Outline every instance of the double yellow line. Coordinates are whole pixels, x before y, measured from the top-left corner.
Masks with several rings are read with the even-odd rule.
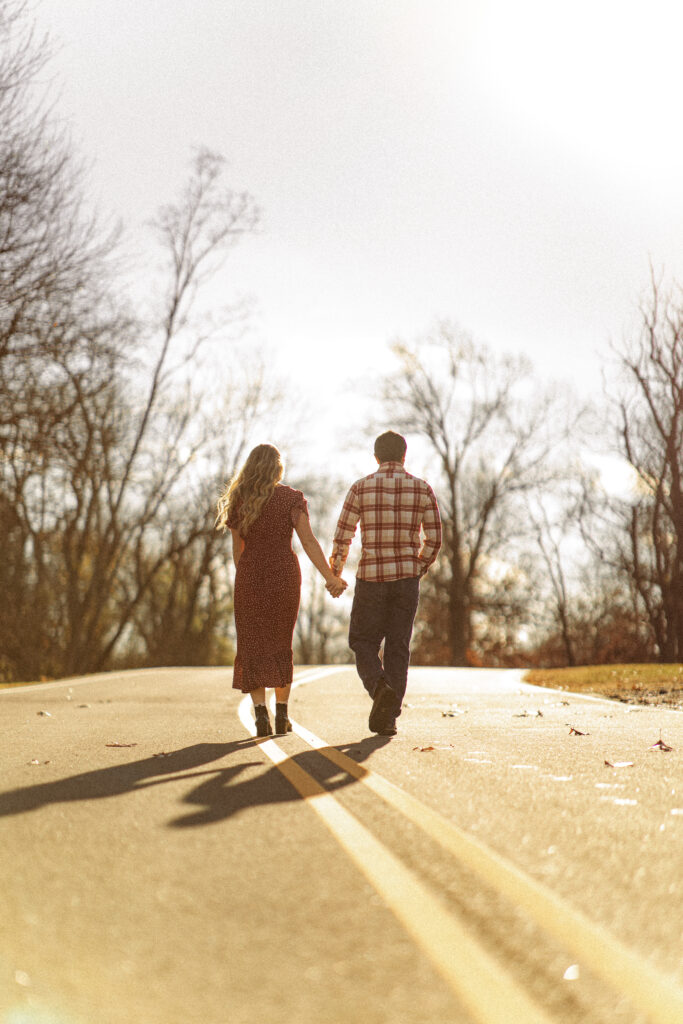
[[[511,979],[426,885],[273,740],[263,740],[260,747],[314,810],[458,996],[473,1018],[483,1024],[507,1024],[516,1020],[528,1024],[552,1024],[552,1019]],[[683,1019],[683,991],[574,907],[413,796],[348,757],[297,723],[293,723],[294,732],[333,764],[370,789],[474,873],[525,913],[621,995],[626,995],[652,1024],[668,1024]],[[254,733],[249,697],[240,703],[240,718],[248,732]],[[310,681],[340,670],[328,669],[306,674],[299,682]]]

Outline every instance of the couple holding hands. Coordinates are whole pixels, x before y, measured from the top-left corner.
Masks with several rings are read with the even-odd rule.
[[[291,541],[295,530],[308,558],[323,577],[330,595],[338,598],[348,585],[341,575],[357,526],[360,521],[362,551],[358,567],[349,630],[349,644],[355,655],[358,674],[372,701],[368,729],[382,735],[394,735],[407,683],[411,635],[419,597],[419,581],[433,563],[441,546],[441,524],[436,498],[429,484],[405,471],[406,440],[391,430],[377,437],[373,450],[379,469],[354,483],[346,495],[336,528],[331,556],[328,563],[312,530],[303,493],[280,483],[285,469],[278,449],[266,443],[255,447],[218,502],[217,528],[231,530],[235,567],[234,610],[237,640],[232,687],[251,694],[254,706],[257,737],[273,735],[266,702],[266,688],[276,689],[275,733],[284,734],[291,730],[287,710],[293,675],[292,639],[300,602],[301,572]]]

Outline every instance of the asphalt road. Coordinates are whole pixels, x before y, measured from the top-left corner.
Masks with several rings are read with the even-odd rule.
[[[2,726],[0,820],[0,1024],[471,1024],[627,1024],[683,1021],[682,900],[683,884],[683,713],[654,708],[639,708],[529,687],[514,672],[413,668],[398,737],[374,737],[367,729],[368,700],[351,668],[302,669],[290,707],[296,733],[264,741],[253,740],[249,709],[223,669],[167,669],[115,674],[0,692]]]

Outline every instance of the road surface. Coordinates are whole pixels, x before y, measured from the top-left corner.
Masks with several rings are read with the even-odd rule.
[[[517,672],[413,668],[398,737],[375,737],[367,731],[368,700],[350,666],[300,670],[290,706],[296,733],[263,741],[253,739],[249,702],[232,689],[226,669],[167,669],[119,673],[1,692],[0,866],[4,885],[0,929],[0,1024],[452,1024],[627,1024],[682,1021],[683,714],[629,706],[529,687]]]

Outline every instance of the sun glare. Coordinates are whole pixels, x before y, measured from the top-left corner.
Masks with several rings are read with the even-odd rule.
[[[678,181],[683,150],[676,127],[681,87],[681,65],[677,51],[683,25],[683,11],[669,0],[655,0],[651,4],[577,0],[572,4],[549,4],[543,0],[522,0],[515,4],[484,2],[474,32],[471,56],[474,76],[492,101],[514,119],[612,174],[641,178],[649,176],[656,162],[657,173],[668,175],[671,184]]]

